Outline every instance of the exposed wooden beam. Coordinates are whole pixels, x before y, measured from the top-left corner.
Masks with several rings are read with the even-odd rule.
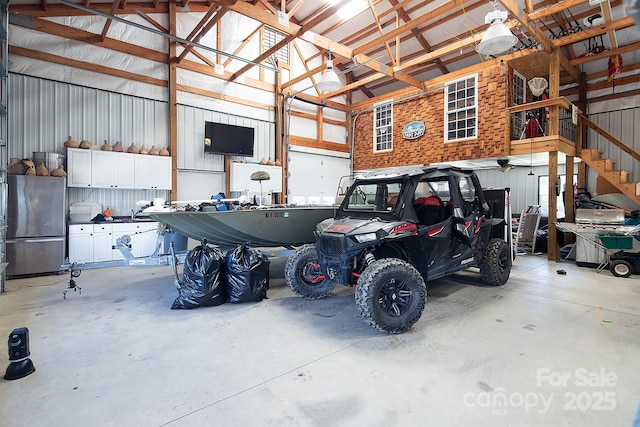
[[[163,79],[159,79],[148,76],[125,71],[117,68],[113,68],[102,65],[92,63],[59,56],[26,48],[10,45],[9,52],[13,55],[25,57],[71,67],[121,78],[150,84],[163,87],[167,87],[167,81]]]
[[[104,41],[105,38],[112,22],[112,20],[113,19],[107,18],[100,36],[101,41]],[[113,0],[113,1],[110,14],[113,15],[115,12],[117,8],[117,4],[118,4],[120,0]]]
[[[374,21],[377,25],[378,30],[381,35],[385,35],[381,25],[377,14],[376,13],[373,2],[372,0],[368,0],[369,8],[373,16]],[[396,59],[393,54],[387,41],[385,40],[383,43],[386,48],[388,54],[392,65],[397,65]]]
[[[212,4],[209,10],[187,37],[187,40],[197,42],[213,28],[223,17],[227,10],[214,4]],[[194,45],[187,45],[178,57],[177,60],[178,63],[182,61],[190,51],[194,49]],[[212,18],[210,17],[214,14],[217,14]]]
[[[601,10],[606,23],[612,22],[612,16],[611,5],[609,0],[605,0],[604,2],[600,4]],[[614,49],[618,47],[617,40],[615,33],[616,32],[610,29],[607,33],[611,48]]]
[[[302,27],[292,22],[287,26],[279,24],[276,16],[265,11],[260,8],[245,2],[238,2],[230,8],[236,12],[273,27],[289,35],[297,35]],[[310,30],[306,30],[301,34],[301,38],[320,48],[332,51],[335,54],[350,59],[354,58],[353,50],[346,46]],[[365,55],[360,54],[358,60],[367,67],[383,73],[390,77],[416,87],[422,87],[423,83],[418,79],[412,77],[401,72],[396,72],[384,64],[372,59]]]
[[[589,62],[608,58],[613,55],[621,54],[630,52],[640,50],[640,42],[636,42],[628,45],[622,46],[616,49],[608,50],[598,53],[599,54],[587,55],[570,61],[572,65],[578,65]]]
[[[586,3],[586,0],[565,0],[556,3],[548,7],[539,9],[529,13],[528,16],[529,20],[541,19],[556,13],[563,11],[581,4]]]
[[[632,17],[625,17],[597,27],[593,27],[585,30],[552,40],[551,43],[553,47],[559,47],[579,42],[597,36],[607,33],[608,31],[624,29],[634,26],[635,23]]]

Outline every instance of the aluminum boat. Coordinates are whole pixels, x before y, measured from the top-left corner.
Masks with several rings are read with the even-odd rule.
[[[149,210],[144,213],[157,221],[166,223],[169,228],[185,236],[198,240],[206,239],[209,243],[224,246],[233,246],[245,243],[260,247],[297,246],[315,241],[314,232],[317,224],[323,220],[334,216],[334,206],[319,206],[305,207],[295,206],[293,207],[263,207],[245,210],[213,211],[209,212],[201,211],[183,211],[170,209],[155,211]]]

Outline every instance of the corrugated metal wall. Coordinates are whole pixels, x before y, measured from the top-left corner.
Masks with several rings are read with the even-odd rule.
[[[132,142],[139,148],[144,144],[147,149],[169,147],[169,118],[168,103],[12,73],[10,77],[9,122],[9,158],[31,158],[34,152],[52,152],[65,155],[64,141],[71,135],[78,141],[85,139],[96,145],[101,145],[105,139],[112,145],[119,139],[126,149]],[[254,162],[271,157],[275,160],[275,124],[272,122],[184,105],[178,105],[178,153],[171,153],[177,156],[178,168],[178,199],[203,199],[224,190],[224,156],[204,153],[204,122],[210,121],[256,128],[254,157],[232,157],[233,161]],[[169,198],[169,191],[147,190],[112,190],[68,188],[68,204],[79,201],[100,203],[104,207],[110,207],[115,215],[129,215],[138,200],[151,200],[157,197]],[[248,117],[252,115],[252,108],[246,107]]]
[[[589,117],[592,121],[631,148],[640,153],[640,108],[632,108],[621,110],[589,115]],[[603,153],[603,158],[607,158],[615,162],[615,168],[629,172],[629,182],[635,182],[640,181],[640,162],[639,162],[615,146],[606,139],[592,130],[589,130],[587,146],[597,149]],[[597,174],[591,170],[588,174],[588,187],[591,191],[595,191]]]
[[[168,103],[136,97],[11,73],[9,79],[9,157],[14,158],[31,158],[34,152],[53,152],[63,155],[67,153],[63,142],[71,135],[77,140],[85,139],[100,146],[106,138],[112,146],[118,139],[127,148],[132,142],[140,148],[144,144],[148,150],[153,144],[159,149],[168,145]],[[146,190],[112,190],[68,188],[68,204],[79,201],[98,202],[104,207],[110,207],[115,215],[129,215],[137,200],[151,200],[156,197],[168,198],[168,191]]]

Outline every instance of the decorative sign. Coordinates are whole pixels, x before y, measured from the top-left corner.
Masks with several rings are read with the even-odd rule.
[[[426,128],[424,123],[420,121],[413,121],[408,123],[403,127],[402,134],[405,139],[414,139],[418,138],[424,134]]]

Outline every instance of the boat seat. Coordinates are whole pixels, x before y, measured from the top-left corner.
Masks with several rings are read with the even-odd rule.
[[[436,196],[430,196],[425,198],[423,197],[417,199],[414,203],[414,207],[420,224],[429,226],[441,222],[445,217],[445,211],[442,200]]]

